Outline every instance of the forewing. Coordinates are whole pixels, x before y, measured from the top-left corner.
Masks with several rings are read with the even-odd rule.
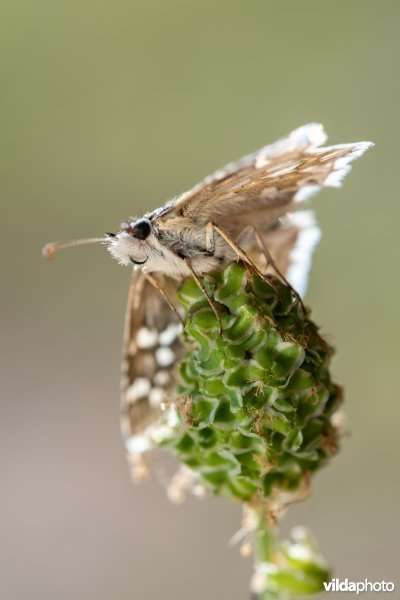
[[[180,340],[181,326],[179,319],[170,308],[158,290],[149,283],[141,271],[133,271],[126,312],[123,351],[121,389],[121,429],[128,455],[128,460],[132,468],[132,475],[136,478],[143,478],[146,474],[142,459],[143,454],[152,449],[152,435],[163,419],[161,403],[171,400],[176,389],[176,367],[182,352],[182,345]],[[159,278],[159,282],[173,301],[176,295],[177,282],[168,278]]]
[[[281,156],[291,154],[296,155],[311,147],[315,148],[326,142],[326,135],[321,124],[312,123],[298,128],[279,140],[247,155],[238,160],[229,163],[204,179],[189,190],[167,205],[162,213],[166,216],[176,211],[185,210],[192,203],[201,203],[217,196],[226,183],[234,181],[245,174],[256,169],[256,165],[263,161],[276,159]]]
[[[319,147],[327,139],[321,125],[310,124],[293,131],[288,136],[245,157],[234,163],[229,164],[209,177],[166,207],[160,218],[165,228],[176,227],[179,223],[183,226],[193,220],[198,224],[205,224],[210,220],[221,226],[225,227],[233,234],[238,233],[241,227],[251,224],[273,224],[298,202],[317,190],[322,186],[338,186],[349,170],[349,164],[373,144],[364,142],[326,147]]]

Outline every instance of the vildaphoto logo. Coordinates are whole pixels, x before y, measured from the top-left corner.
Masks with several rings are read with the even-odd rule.
[[[347,577],[343,580],[335,578],[328,582],[323,582],[324,587],[326,592],[354,592],[358,594],[369,591],[376,592],[393,592],[395,588],[394,582],[380,581],[372,582],[367,579],[363,581],[350,581]]]

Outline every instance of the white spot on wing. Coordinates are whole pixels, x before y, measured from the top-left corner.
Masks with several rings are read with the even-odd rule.
[[[168,347],[161,347],[159,348],[158,348],[155,354],[158,365],[162,367],[167,367],[174,363],[175,357],[175,353]]]
[[[164,414],[162,418],[158,420],[145,429],[143,433],[129,436],[124,441],[126,449],[134,460],[135,456],[151,450],[167,438],[171,437],[172,433],[179,423],[179,417],[174,405],[170,405],[168,411]]]
[[[317,185],[307,185],[302,187],[296,192],[294,199],[297,202],[302,202],[308,199],[318,192],[321,186]]]
[[[147,349],[152,347],[156,345],[158,336],[156,329],[150,329],[146,327],[141,327],[138,332],[136,340],[137,344],[140,349]]]
[[[182,331],[182,325],[179,323],[170,323],[164,331],[160,332],[158,339],[160,344],[164,346],[168,346],[172,344]]]
[[[298,238],[294,247],[290,255],[290,264],[286,276],[288,280],[297,292],[303,297],[306,291],[308,276],[311,266],[312,253],[320,238],[320,231],[316,223],[314,215],[312,211],[301,211],[292,215],[292,223],[299,228]]]
[[[328,187],[340,187],[345,177],[347,176],[351,169],[350,165],[345,166],[340,169],[332,171],[325,180],[324,185]]]
[[[259,156],[256,160],[255,162],[255,166],[256,168],[260,168],[266,166],[270,161],[263,156]]]
[[[151,391],[149,395],[149,399],[150,403],[153,407],[159,407],[164,398],[164,391],[162,388],[156,387],[151,390]]]
[[[144,434],[140,435],[135,435],[130,437],[125,440],[125,445],[127,452],[134,455],[136,454],[140,454],[145,452],[152,448],[151,442],[148,436],[145,432]]]
[[[296,146],[305,146],[309,144],[314,147],[318,147],[322,145],[327,139],[327,135],[321,123],[311,123],[298,128],[292,132],[291,136],[296,142]]]
[[[326,141],[327,137],[322,125],[317,123],[311,123],[300,127],[291,132],[288,136],[281,139],[270,145],[266,146],[259,151],[256,157],[255,164],[257,168],[266,166],[271,158],[278,155],[291,152],[300,148],[305,148],[309,147],[314,149],[320,146]]]
[[[149,392],[150,392],[151,386],[150,382],[147,378],[143,377],[138,377],[127,390],[126,397],[127,402],[134,402],[141,398],[148,396]]]
[[[154,382],[157,386],[164,387],[169,384],[170,380],[170,375],[168,371],[164,370],[160,370],[155,374],[154,378]]]

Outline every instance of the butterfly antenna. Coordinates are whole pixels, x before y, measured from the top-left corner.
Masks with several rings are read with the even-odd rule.
[[[44,246],[42,250],[42,256],[48,260],[52,259],[54,253],[60,250],[67,248],[72,247],[94,243],[103,243],[109,240],[108,238],[89,238],[85,239],[73,240],[64,241],[60,241],[49,243]]]

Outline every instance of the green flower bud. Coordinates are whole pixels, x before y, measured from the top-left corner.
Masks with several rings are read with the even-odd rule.
[[[296,293],[277,278],[262,279],[243,264],[233,262],[221,272],[204,276],[202,280],[218,314],[222,328],[208,300],[192,279],[187,279],[180,288],[179,299],[186,312],[184,334],[187,350],[180,367],[182,397],[190,398],[190,412],[186,409],[180,428],[168,442],[182,462],[196,471],[202,481],[216,493],[228,494],[244,502],[266,502],[281,492],[294,492],[308,483],[310,474],[321,468],[336,450],[336,432],[330,419],[341,400],[341,389],[332,383],[328,369],[332,350],[319,334],[316,326],[305,311]]]

